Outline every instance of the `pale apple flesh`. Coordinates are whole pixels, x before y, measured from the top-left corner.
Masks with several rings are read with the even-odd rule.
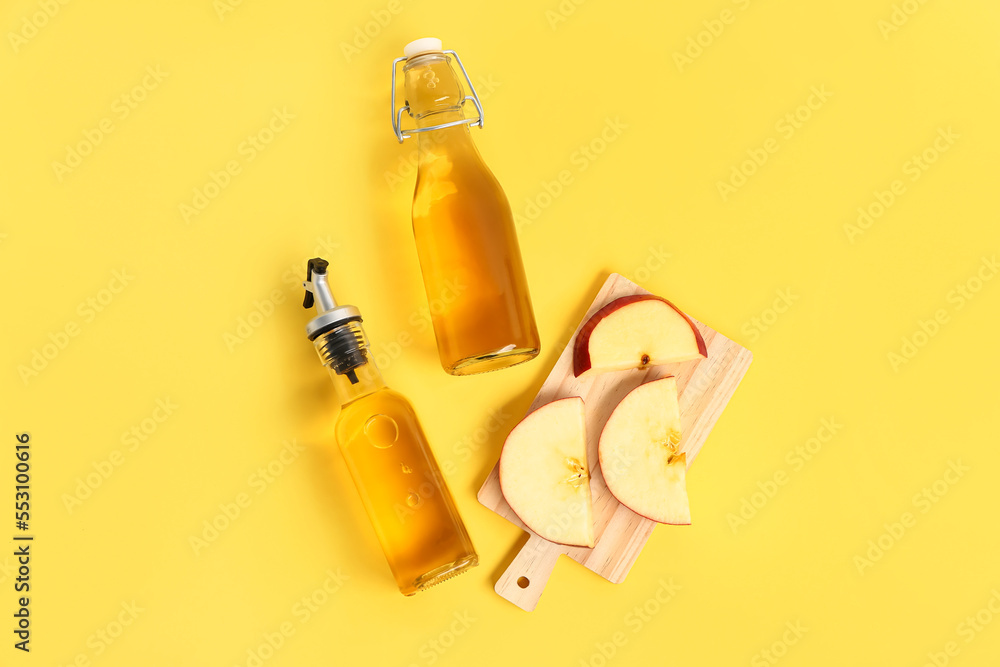
[[[578,377],[607,372],[634,369],[692,360],[707,357],[707,346],[697,327],[691,319],[667,300],[651,295],[631,295],[616,299],[596,312],[581,328],[574,346],[574,375]]]
[[[659,523],[686,525],[691,523],[689,502],[686,487],[686,454],[680,450],[681,428],[676,379],[670,376],[641,385],[627,394],[611,414],[602,432],[599,443],[599,455],[602,473],[608,488],[618,501],[636,513]]]
[[[526,526],[542,538],[564,545],[594,547],[593,515],[586,447],[586,436],[583,400],[577,396],[554,401],[537,409],[525,417],[509,434],[502,449],[499,466],[499,475],[501,490],[508,504]]]

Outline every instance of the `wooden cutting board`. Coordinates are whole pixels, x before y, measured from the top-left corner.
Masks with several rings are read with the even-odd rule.
[[[612,410],[627,393],[642,383],[670,375],[677,377],[682,426],[681,450],[687,453],[688,468],[692,464],[711,430],[751,363],[751,352],[695,320],[706,342],[708,355],[706,359],[638,370],[608,373],[579,381],[574,377],[572,368],[573,344],[580,328],[598,309],[620,296],[650,293],[619,274],[611,273],[530,406],[528,413],[553,400],[573,396],[582,396],[586,405],[587,442],[594,513],[596,542],[594,548],[572,547],[553,543],[539,537],[526,528],[503,498],[496,464],[478,493],[480,503],[527,531],[530,537],[497,582],[495,589],[501,596],[528,612],[535,608],[560,554],[564,554],[614,583],[622,583],[657,524],[623,507],[608,490],[600,470],[598,455],[599,436]],[[693,517],[697,521],[697,502],[695,498]],[[665,527],[660,530],[684,530],[676,527]]]

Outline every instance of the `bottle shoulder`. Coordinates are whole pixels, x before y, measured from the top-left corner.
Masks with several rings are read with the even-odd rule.
[[[341,407],[338,417],[338,422],[374,414],[382,413],[394,415],[400,414],[415,415],[413,407],[409,400],[402,394],[388,387],[382,387],[375,391],[360,397]]]
[[[336,418],[335,427],[335,436],[341,447],[349,447],[360,438],[363,442],[374,440],[393,442],[404,433],[408,434],[407,440],[422,439],[422,431],[413,406],[405,396],[389,388],[383,388],[359,398],[342,407]]]
[[[436,141],[434,135],[447,129],[428,133],[433,136],[423,139],[418,154],[417,180],[415,186],[415,195],[428,188],[435,190],[431,194],[437,197],[452,194],[480,198],[485,190],[495,197],[504,196],[501,184],[486,161],[482,156],[465,128],[460,129],[466,136],[457,139],[445,138]]]

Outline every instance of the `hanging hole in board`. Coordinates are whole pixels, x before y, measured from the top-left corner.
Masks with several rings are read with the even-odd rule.
[[[530,580],[526,577],[522,576],[517,579],[517,585],[522,589],[526,589],[530,584]]]

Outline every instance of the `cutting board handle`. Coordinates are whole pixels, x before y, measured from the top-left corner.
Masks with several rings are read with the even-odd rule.
[[[539,600],[561,552],[557,546],[531,533],[527,541],[501,576],[495,586],[495,590],[499,595],[526,611],[533,611]]]

